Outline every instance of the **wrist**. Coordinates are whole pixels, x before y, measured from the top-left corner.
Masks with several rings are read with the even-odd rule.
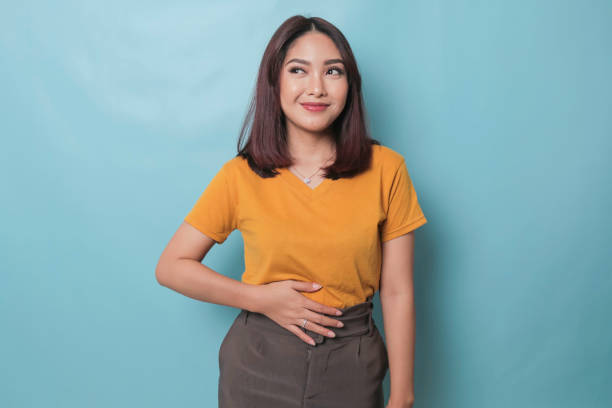
[[[258,312],[259,302],[258,303],[259,298],[258,293],[259,285],[255,285],[251,284],[243,283],[243,292],[241,297],[243,300],[241,308],[247,310],[251,312]]]
[[[411,395],[406,396],[402,396],[401,398],[390,395],[390,397],[387,406],[389,408],[412,408],[414,403],[414,397]]]

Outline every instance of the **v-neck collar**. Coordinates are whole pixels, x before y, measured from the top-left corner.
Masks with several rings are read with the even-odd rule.
[[[330,188],[331,185],[334,180],[328,178],[324,178],[314,189],[309,186],[295,174],[286,167],[276,169],[280,172],[279,177],[284,180],[296,190],[306,197],[310,198],[314,198],[319,196]]]

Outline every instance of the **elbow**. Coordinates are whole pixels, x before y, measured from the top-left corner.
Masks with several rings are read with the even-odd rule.
[[[168,287],[169,272],[169,269],[166,264],[166,263],[160,260],[157,265],[155,269],[155,277],[157,282],[162,286]]]
[[[380,291],[380,297],[381,301],[389,299],[396,299],[405,300],[409,301],[413,299],[413,293],[410,289],[402,290],[392,289],[390,290]]]
[[[162,286],[166,286],[165,283],[165,276],[162,270],[158,265],[155,270],[155,277],[157,282]]]

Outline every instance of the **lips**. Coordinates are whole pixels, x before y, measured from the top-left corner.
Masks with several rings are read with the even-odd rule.
[[[327,108],[328,105],[329,107],[329,104],[319,103],[301,103],[301,104],[306,110],[313,111],[321,111]]]

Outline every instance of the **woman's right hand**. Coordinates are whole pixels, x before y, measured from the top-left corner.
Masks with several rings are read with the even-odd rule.
[[[306,282],[291,280],[283,280],[257,286],[260,293],[257,297],[257,305],[254,311],[263,314],[307,343],[314,345],[315,341],[302,330],[303,319],[307,319],[306,329],[328,337],[335,337],[335,333],[322,326],[343,327],[342,323],[323,314],[341,315],[341,311],[333,307],[321,304],[301,295],[298,291],[313,292],[320,289],[311,282]]]

